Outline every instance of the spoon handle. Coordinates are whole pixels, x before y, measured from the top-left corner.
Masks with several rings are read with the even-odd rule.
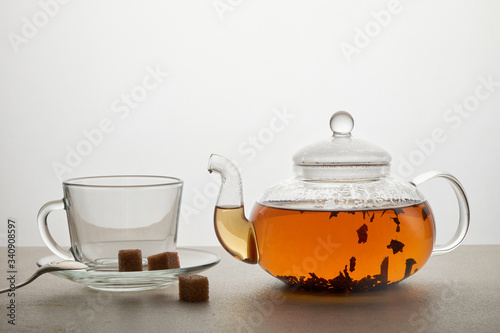
[[[17,285],[13,288],[9,288],[1,290],[0,289],[0,294],[5,293],[10,291],[14,291],[19,288],[28,284],[34,280],[36,278],[30,278],[30,280],[28,280],[22,283]]]
[[[1,290],[0,289],[0,294],[5,293],[11,291],[15,291],[15,290],[24,286],[30,283],[40,276],[41,275],[48,272],[52,271],[61,270],[56,267],[42,267],[39,269],[31,276],[24,282],[17,285],[13,288],[9,288]]]

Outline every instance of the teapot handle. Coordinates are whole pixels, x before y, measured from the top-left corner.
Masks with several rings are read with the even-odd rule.
[[[417,186],[431,179],[440,177],[446,179],[452,187],[457,197],[459,208],[459,220],[458,227],[452,239],[447,243],[443,245],[435,246],[432,252],[432,255],[440,255],[451,251],[460,245],[460,244],[464,239],[469,229],[470,217],[470,213],[468,201],[463,187],[455,177],[448,173],[441,171],[428,171],[414,178],[411,183]]]

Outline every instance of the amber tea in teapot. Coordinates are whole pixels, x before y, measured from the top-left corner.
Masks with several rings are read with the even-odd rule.
[[[259,263],[266,271],[290,285],[310,290],[337,291],[364,290],[402,280],[419,270],[425,263],[432,252],[434,241],[434,220],[427,202],[409,206],[379,210],[345,211],[320,211],[287,209],[258,205],[254,207],[251,217],[256,231],[255,236],[246,228],[241,228],[241,237],[250,237],[249,242],[241,242],[242,251],[247,251],[248,244],[255,244],[255,238],[260,241],[256,245],[259,255]],[[218,223],[239,221],[243,215],[243,207],[226,209],[216,208],[216,216],[225,215]],[[221,225],[215,230],[228,230]],[[252,257],[255,259],[257,253],[254,249]],[[225,236],[218,234],[219,239]]]
[[[300,211],[256,205],[251,217],[257,231],[256,237],[259,241],[260,265],[271,274],[291,285],[298,284],[307,289],[319,289],[323,291],[342,291],[372,288],[377,285],[399,281],[414,273],[424,265],[432,251],[434,240],[434,220],[427,203],[391,209],[354,211]]]

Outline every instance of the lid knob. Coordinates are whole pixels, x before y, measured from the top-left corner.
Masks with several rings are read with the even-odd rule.
[[[330,127],[332,131],[334,136],[350,136],[352,130],[354,126],[354,121],[352,116],[348,112],[344,111],[338,111],[331,116],[330,123]]]

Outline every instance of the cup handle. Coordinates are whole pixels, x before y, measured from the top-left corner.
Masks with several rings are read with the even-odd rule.
[[[417,186],[431,179],[441,177],[448,181],[455,193],[457,198],[459,209],[459,220],[458,227],[455,234],[449,242],[443,245],[435,246],[432,252],[432,255],[437,255],[444,254],[451,251],[460,245],[460,244],[464,239],[469,229],[470,217],[470,213],[468,201],[463,187],[455,177],[448,173],[441,171],[428,171],[414,178],[411,183]]]
[[[57,200],[49,202],[42,206],[39,212],[37,217],[39,230],[43,240],[51,251],[58,256],[64,259],[69,260],[73,260],[74,258],[71,252],[63,248],[58,244],[56,242],[51,235],[48,228],[48,223],[47,219],[49,214],[53,211],[58,210],[65,210],[65,205],[63,200]]]

